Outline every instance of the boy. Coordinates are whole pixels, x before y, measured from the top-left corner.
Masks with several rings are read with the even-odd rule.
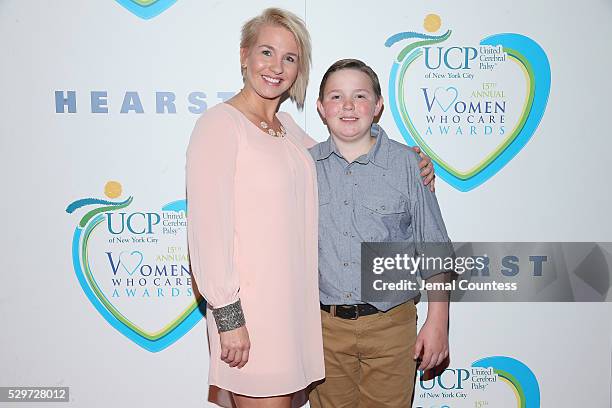
[[[364,303],[360,298],[360,258],[361,242],[449,242],[447,234],[435,196],[421,181],[418,165],[418,155],[405,145],[389,139],[381,127],[373,123],[384,105],[377,75],[363,62],[351,59],[337,61],[326,71],[321,83],[317,107],[330,132],[330,138],[310,149],[316,164],[319,187],[319,272],[321,311],[323,331],[326,379],[309,394],[312,408],[373,407],[410,407],[418,359],[420,370],[433,368],[448,357],[448,302],[429,302],[426,322],[417,336],[415,299],[419,292],[405,292],[401,301]]]

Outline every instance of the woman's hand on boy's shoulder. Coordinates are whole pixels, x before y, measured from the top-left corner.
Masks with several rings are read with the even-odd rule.
[[[420,156],[421,160],[419,163],[419,169],[421,169],[420,175],[423,177],[424,185],[428,185],[431,191],[435,193],[435,173],[433,163],[430,157],[423,153],[419,146],[413,146],[412,149]]]

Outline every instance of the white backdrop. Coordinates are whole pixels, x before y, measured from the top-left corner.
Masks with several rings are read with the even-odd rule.
[[[157,16],[145,20],[115,1],[32,1],[3,0],[0,4],[0,41],[3,59],[0,65],[0,128],[4,193],[2,198],[4,263],[0,288],[0,386],[70,386],[71,407],[140,406],[206,406],[208,353],[204,323],[195,312],[175,329],[164,327],[194,300],[171,292],[144,300],[111,299],[128,318],[153,332],[167,330],[164,339],[146,342],[98,310],[80,283],[73,261],[72,244],[78,222],[92,206],[66,213],[68,204],[87,197],[119,202],[133,196],[130,211],[163,215],[178,213],[161,206],[184,198],[184,153],[197,113],[191,113],[204,101],[209,107],[223,101],[219,93],[236,92],[241,86],[238,56],[239,26],[271,4],[286,8],[305,18],[313,40],[313,69],[304,113],[285,102],[283,106],[317,141],[328,137],[314,107],[320,78],[332,61],[349,57],[364,59],[378,72],[387,104],[380,122],[392,138],[403,141],[402,134],[393,118],[388,84],[394,59],[403,46],[385,47],[387,37],[405,31],[424,32],[423,18],[432,12],[441,17],[442,26],[435,36],[452,29],[454,44],[473,45],[495,33],[521,33],[538,43],[547,55],[551,71],[550,96],[542,119],[530,140],[504,168],[472,190],[464,193],[438,177],[437,194],[451,239],[458,241],[612,241],[612,191],[609,186],[608,153],[612,146],[609,136],[612,3],[602,0],[593,0],[579,4],[568,1],[521,1],[498,3],[471,1],[401,2],[262,1],[224,2],[204,0],[179,0]],[[507,356],[526,365],[537,379],[542,407],[610,406],[612,357],[612,309],[609,303],[453,304],[451,318],[451,369],[468,371],[476,360],[492,356]],[[444,382],[455,394],[449,397],[419,396],[425,389],[417,383],[415,405],[459,407],[514,407],[522,396],[506,381],[491,382],[486,390],[473,390],[469,379],[462,386],[450,379],[451,372]],[[169,233],[159,224],[150,236],[159,239],[143,248],[132,242],[117,248],[110,262],[122,260],[130,277],[142,265],[170,254],[170,245],[184,256],[184,227]],[[156,91],[175,96],[176,113],[156,113]],[[91,258],[101,266],[107,253],[97,228],[92,233]],[[144,113],[121,112],[126,94],[137,92]],[[102,92],[109,113],[93,113],[92,92]],[[66,113],[68,106],[56,103],[56,91],[66,98],[74,90],[76,113]],[[105,194],[104,185],[112,179],[121,185],[121,194]],[[419,305],[419,314],[424,317],[426,305]]]

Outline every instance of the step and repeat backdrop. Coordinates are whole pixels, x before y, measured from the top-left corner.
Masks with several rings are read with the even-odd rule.
[[[282,105],[315,140],[324,141],[328,134],[315,109],[320,78],[329,65],[341,58],[360,58],[373,67],[380,77],[385,103],[380,123],[393,140],[420,146],[436,162],[437,195],[451,238],[456,241],[612,241],[612,193],[609,168],[610,130],[612,3],[603,0],[486,2],[478,1],[260,1],[164,0],[34,1],[4,0],[0,1],[1,87],[2,245],[5,249],[0,286],[0,386],[69,387],[69,407],[145,406],[212,407],[207,384],[208,347],[203,314],[194,295],[186,245],[185,151],[193,125],[200,114],[240,90],[239,39],[241,24],[270,5],[289,9],[305,19],[313,40],[313,68],[304,111],[287,102]],[[490,303],[453,303],[450,330],[450,366],[437,378],[416,380],[414,407],[610,407],[612,356],[612,307],[606,302]],[[418,304],[422,325],[427,304]]]

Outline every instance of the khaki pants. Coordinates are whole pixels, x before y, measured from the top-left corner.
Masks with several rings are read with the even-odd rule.
[[[309,400],[311,408],[380,408],[385,407],[402,408],[411,407],[417,363],[413,360],[416,337],[416,308],[412,300],[387,311],[351,320],[334,317],[329,313],[321,311],[326,377],[324,382],[320,384],[310,393]]]

